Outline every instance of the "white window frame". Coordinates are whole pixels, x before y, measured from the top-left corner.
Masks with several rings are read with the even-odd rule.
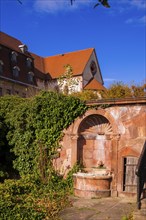
[[[4,64],[2,60],[0,60],[0,74],[3,74],[3,70]]]
[[[29,73],[28,71],[28,79],[29,83],[33,83],[34,81],[34,74],[31,70]]]
[[[33,67],[32,66],[32,59],[31,58],[27,58],[26,61],[26,66],[29,68]]]
[[[17,56],[18,56],[17,52],[13,51],[11,53],[11,61],[17,63]]]
[[[18,66],[14,66],[13,69],[13,75],[15,78],[19,77],[20,68]]]

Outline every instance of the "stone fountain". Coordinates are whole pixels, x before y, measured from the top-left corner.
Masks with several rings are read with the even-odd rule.
[[[109,197],[111,194],[111,188],[112,176],[110,171],[111,169],[111,151],[112,153],[111,144],[111,140],[110,136],[112,133],[112,129],[111,125],[107,119],[101,116],[92,115],[88,117],[88,120],[83,121],[79,129],[79,135],[80,137],[78,141],[78,161],[82,161],[85,167],[84,172],[79,172],[73,175],[74,181],[74,194],[79,197],[90,198]]]
[[[105,169],[101,166],[102,167],[94,168],[84,168],[85,172],[80,172],[76,173],[73,175],[74,183],[74,195],[80,197],[89,198],[93,198],[108,197],[111,195],[111,191],[110,187],[112,179],[112,176],[110,172]]]

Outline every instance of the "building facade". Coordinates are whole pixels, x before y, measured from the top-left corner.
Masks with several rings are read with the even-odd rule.
[[[85,89],[100,90],[104,90],[103,81],[100,69],[96,55],[95,49],[91,48],[83,50],[52,56],[46,57],[42,57],[29,51],[27,46],[19,40],[12,37],[0,31],[0,96],[7,94],[12,95],[19,95],[23,97],[28,97],[34,95],[41,90],[47,90],[52,89],[57,90],[63,90],[67,80],[66,78],[61,86],[60,83],[60,77],[65,73],[67,64],[72,68],[72,78],[75,83],[71,91],[71,88],[68,88],[70,92],[78,92]]]

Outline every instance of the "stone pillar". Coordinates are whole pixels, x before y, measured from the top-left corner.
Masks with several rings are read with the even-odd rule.
[[[72,168],[77,161],[77,152],[78,152],[77,148],[78,144],[78,140],[79,136],[77,135],[71,135],[71,166]]]
[[[118,134],[114,134],[114,136],[113,134],[111,138],[112,150],[111,166],[111,171],[113,176],[112,183],[111,195],[114,197],[117,197],[118,195],[117,187],[118,181],[118,147],[120,135]]]

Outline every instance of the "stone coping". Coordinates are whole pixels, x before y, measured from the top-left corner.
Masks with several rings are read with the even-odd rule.
[[[111,179],[112,177],[113,176],[102,174],[98,174],[94,173],[96,174],[92,173],[75,173],[77,174],[73,174],[73,177],[81,178],[84,179],[84,178],[91,179]]]

